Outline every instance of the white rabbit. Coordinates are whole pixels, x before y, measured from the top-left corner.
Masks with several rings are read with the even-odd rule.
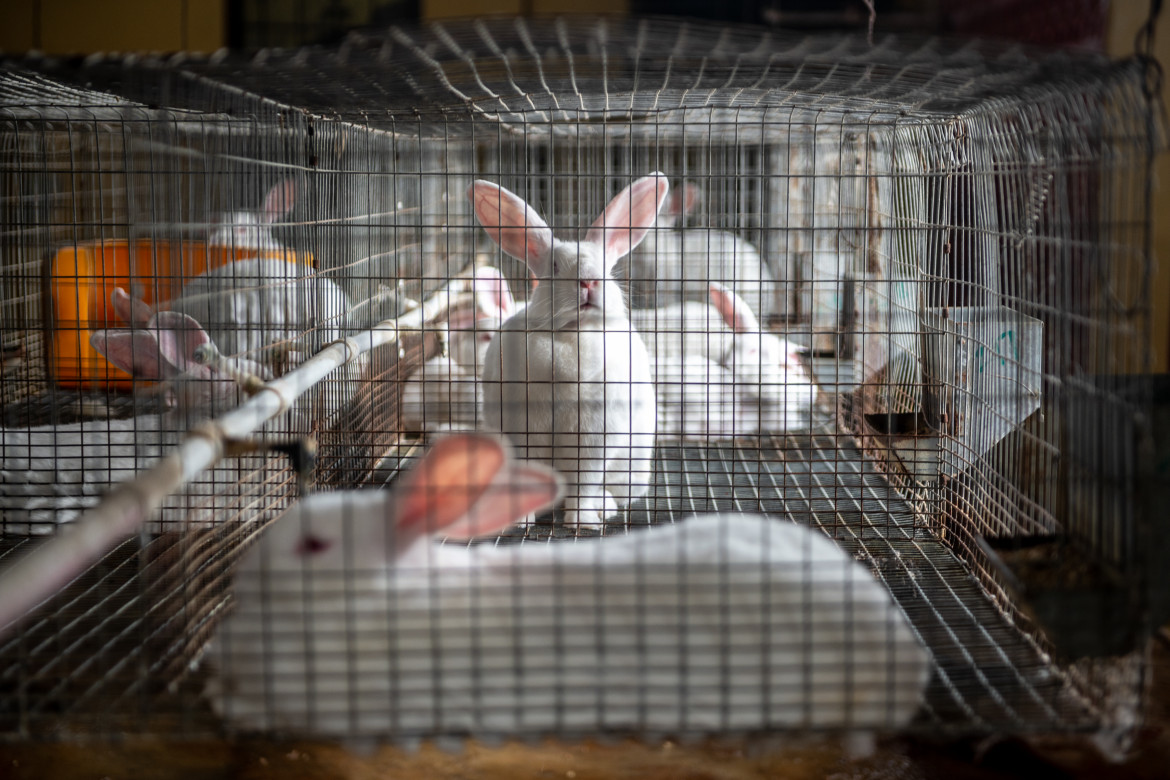
[[[209,235],[208,243],[217,246],[226,246],[238,249],[249,249],[270,251],[283,249],[283,245],[272,235],[272,226],[292,210],[296,197],[296,185],[293,179],[284,179],[272,187],[265,197],[263,208],[259,211],[243,210],[220,215],[216,226]]]
[[[609,275],[613,264],[641,241],[654,222],[669,189],[665,177],[657,173],[637,180],[611,201],[580,243],[555,239],[549,226],[522,199],[493,183],[478,180],[468,189],[475,213],[489,235],[508,254],[525,262],[539,281],[527,308],[508,319],[489,346],[484,374],[484,424],[507,435],[524,459],[550,463],[567,478],[564,523],[570,527],[599,522],[647,491],[652,474],[657,405],[645,346],[629,322],[621,290]]]
[[[722,398],[717,424],[709,426],[709,433],[726,429],[726,412],[733,403],[736,422],[733,427],[736,434],[787,430],[807,424],[818,390],[797,356],[798,346],[764,330],[746,302],[724,285],[713,282],[707,286],[711,303],[707,305],[689,301],[655,309],[635,310],[630,316],[659,364],[663,365],[655,379],[660,395],[681,396],[681,402],[696,396],[664,385],[672,381],[695,381],[703,369],[700,359],[713,361],[730,373],[738,395],[737,401]],[[694,408],[687,413],[693,420],[700,412]]]
[[[558,542],[468,546],[451,541],[494,532],[556,500],[558,483],[548,468],[511,461],[502,440],[466,434],[441,439],[392,489],[315,494],[293,506],[244,556],[234,576],[234,610],[220,626],[205,657],[213,668],[206,691],[214,709],[236,729],[288,732],[352,739],[490,734],[533,738],[552,733],[638,732],[647,736],[762,731],[780,728],[891,730],[905,726],[918,709],[932,663],[906,616],[870,571],[818,531],[780,519],[751,515],[706,515],[623,535]]]
[[[614,272],[617,278],[628,282],[633,308],[651,308],[687,300],[706,302],[709,282],[720,282],[734,289],[760,317],[766,317],[776,310],[776,286],[773,275],[753,244],[729,232],[697,228],[667,229],[681,224],[682,218],[693,209],[702,196],[697,186],[685,182],[675,193],[664,210],[665,222],[660,219],[658,228]]]
[[[482,428],[482,380],[450,358],[440,356],[427,361],[404,383],[402,391],[402,421],[406,431],[469,431]]]
[[[808,425],[817,393],[816,385],[798,357],[799,346],[764,331],[752,310],[744,300],[723,285],[710,283],[710,299],[733,334],[724,355],[714,358],[733,374],[737,393],[748,402],[749,408],[758,408],[759,420],[744,419],[750,431],[782,431]]]
[[[155,312],[117,288],[112,296],[115,312],[135,328],[94,331],[90,342],[114,364],[138,378],[163,382],[176,407],[162,414],[147,414],[128,419],[100,420],[25,428],[0,428],[0,530],[6,533],[49,534],[55,525],[71,521],[97,503],[109,488],[151,467],[198,420],[218,404],[234,404],[239,399],[239,388],[233,377],[222,374],[217,367],[200,364],[195,350],[210,339],[194,319],[175,312]],[[232,466],[224,466],[187,485],[182,493],[168,498],[155,522],[162,525],[191,521],[186,512],[196,499],[218,501],[225,480],[234,481],[238,475]],[[267,378],[266,368],[247,361],[236,361],[235,370]]]
[[[729,438],[751,432],[744,430],[745,417],[749,420],[759,416],[756,405],[744,399],[737,388],[734,375],[719,364],[697,354],[682,356],[668,355],[654,359],[654,379],[658,400],[658,437],[673,435],[704,438]]]
[[[454,312],[448,320],[446,335],[448,354],[428,359],[403,385],[402,408],[403,424],[407,430],[445,431],[472,430],[482,427],[482,378],[487,349],[503,321],[520,309],[508,289],[506,280],[497,269],[490,267],[478,268],[470,285],[475,297],[475,307]]]
[[[492,339],[504,321],[523,309],[526,305],[517,303],[509,290],[507,281],[498,269],[489,266],[478,268],[470,284],[475,300],[474,311],[457,312],[449,321],[447,335],[449,355],[455,363],[477,377],[482,377],[486,354]]]
[[[301,264],[288,262],[275,258],[257,258],[232,262],[190,279],[185,285],[180,296],[169,304],[170,310],[188,314],[204,326],[223,354],[244,356],[264,362],[271,362],[274,348],[278,348],[304,359],[344,334],[349,303],[345,294],[338,285]]]
[[[94,330],[90,337],[91,345],[113,365],[137,379],[161,382],[170,405],[195,410],[210,410],[217,406],[230,408],[242,400],[239,379],[249,376],[264,380],[272,379],[272,373],[266,366],[246,358],[226,358],[218,362],[200,362],[199,347],[215,343],[197,319],[181,311],[165,310],[157,312],[142,300],[131,297],[124,289],[115,287],[110,297],[114,313],[131,327]]]

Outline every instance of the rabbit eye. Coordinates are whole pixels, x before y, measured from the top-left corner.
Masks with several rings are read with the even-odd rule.
[[[331,541],[315,536],[309,535],[302,538],[297,548],[297,554],[303,556],[308,556],[317,554],[328,550],[332,545]]]

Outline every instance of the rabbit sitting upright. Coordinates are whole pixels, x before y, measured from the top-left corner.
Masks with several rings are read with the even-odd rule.
[[[777,729],[895,730],[907,725],[919,706],[932,664],[907,617],[870,570],[820,532],[782,519],[740,514],[703,515],[622,535],[547,543],[469,545],[455,541],[497,533],[516,519],[553,503],[559,494],[558,476],[544,465],[513,462],[503,440],[480,433],[441,438],[391,489],[319,493],[296,503],[241,560],[233,580],[234,609],[221,624],[205,657],[213,669],[207,690],[213,708],[234,728],[358,740],[456,735],[522,737],[611,732],[654,736],[762,733]]]
[[[639,243],[653,225],[668,191],[667,178],[658,173],[639,179],[616,196],[590,228],[583,242],[556,240],[551,229],[524,200],[494,183],[478,180],[468,189],[473,208],[486,233],[508,254],[525,262],[539,282],[527,308],[509,318],[489,346],[484,373],[484,424],[506,434],[524,459],[549,463],[567,478],[564,523],[570,527],[599,522],[647,491],[651,480],[656,419],[656,402],[645,345],[629,321],[621,290],[610,275],[613,264]]]

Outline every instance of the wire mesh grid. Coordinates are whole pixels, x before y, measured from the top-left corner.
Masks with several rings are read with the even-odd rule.
[[[495,251],[464,193],[477,177],[517,192],[563,238],[585,227],[604,203],[644,174],[663,169],[678,196],[618,275],[641,312],[676,290],[661,280],[673,251],[699,259],[676,289],[719,281],[748,302],[757,349],[765,332],[785,340],[785,400],[798,414],[767,418],[764,400],[727,403],[727,431],[712,425],[719,382],[663,372],[686,369],[658,359],[659,436],[650,488],[603,535],[707,511],[760,511],[818,529],[870,569],[896,599],[933,658],[935,673],[917,726],[965,731],[1088,729],[1139,703],[1140,683],[1110,675],[1110,660],[1071,666],[983,542],[1059,536],[1119,576],[1146,583],[1142,515],[1123,488],[1142,483],[1130,460],[1150,399],[1115,376],[1141,369],[1146,335],[1145,166],[1162,133],[1141,94],[1141,67],[1087,56],[1046,55],[985,43],[836,36],[788,37],[750,28],[709,29],[658,20],[495,20],[349,36],[340,47],[265,51],[253,58],[23,63],[61,80],[4,70],[6,167],[4,346],[20,383],[5,382],[6,420],[63,424],[62,399],[86,409],[86,395],[46,383],[56,367],[41,340],[54,334],[40,253],[65,243],[148,240],[157,246],[215,233],[219,213],[255,207],[291,186],[293,206],[265,224],[286,261],[293,252],[346,294],[346,310],[285,337],[275,365],[267,349],[231,350],[283,370],[300,348],[407,311],[473,262],[501,269],[492,316],[535,300],[524,264]],[[140,724],[167,712],[185,733],[218,727],[187,666],[227,609],[229,565],[289,496],[291,480],[270,461],[249,484],[218,470],[210,481],[224,529],[194,529],[125,547],[39,616],[34,630],[4,646],[12,730],[38,733],[63,709],[104,730],[98,711],[117,699]],[[325,489],[376,486],[410,460],[397,457],[449,422],[426,408],[413,420],[410,379],[427,361],[455,361],[461,332],[494,333],[482,319],[484,290],[475,286],[472,326],[435,322],[337,376],[269,436],[315,431],[321,444],[318,480]],[[110,650],[137,645],[115,674],[72,636],[106,636]],[[525,546],[576,533],[544,521],[503,535]],[[662,411],[702,403],[700,430],[667,431]],[[681,325],[657,314],[638,325],[649,345],[679,336]],[[60,666],[37,660],[29,641],[70,647]],[[1104,420],[1118,421],[1121,437],[1085,434],[1077,421]],[[146,577],[174,547],[182,551],[161,586]],[[155,268],[125,280],[159,290],[168,274]],[[177,596],[192,607],[177,624],[164,606]],[[26,412],[45,400],[57,412],[33,421]],[[275,285],[236,273],[232,281],[261,289]],[[1151,590],[1124,594],[1127,608],[1151,598]],[[240,326],[205,316],[208,331]],[[9,557],[30,543],[14,537]]]
[[[821,530],[873,571],[894,596],[935,658],[932,682],[913,728],[964,734],[1006,729],[1043,732],[1096,727],[1098,719],[1042,654],[986,598],[977,581],[946,546],[916,521],[917,515],[856,447],[827,431],[827,420],[820,433],[706,447],[694,444],[663,445],[657,454],[657,481],[647,496],[632,506],[626,520],[608,523],[602,532],[621,535],[639,524],[682,522],[692,514],[714,511],[764,512]],[[200,694],[206,667],[192,675],[188,667],[230,603],[226,582],[233,553],[256,528],[255,524],[151,540],[146,546],[127,542],[54,601],[53,607],[0,649],[6,671],[4,729],[14,733],[49,733],[63,728],[96,735],[141,727],[144,721],[159,733],[213,734],[219,726]],[[497,539],[497,544],[541,545],[569,535],[549,519],[516,528]],[[5,554],[18,554],[24,540],[13,543]]]

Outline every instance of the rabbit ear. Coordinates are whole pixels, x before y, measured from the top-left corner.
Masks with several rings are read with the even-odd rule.
[[[125,290],[116,286],[111,293],[111,302],[116,315],[124,322],[131,325],[144,326],[155,314],[153,308],[141,300],[130,296]]]
[[[507,190],[495,184],[477,179],[467,191],[477,217],[487,233],[507,254],[525,262],[537,276],[546,277],[550,271],[549,258],[553,242],[552,230],[526,202]]]
[[[293,179],[289,178],[277,183],[268,193],[265,199],[261,220],[265,223],[272,223],[285,216],[294,206],[296,195],[296,185]]]
[[[160,353],[158,341],[153,333],[147,330],[98,330],[91,333],[90,344],[113,365],[136,378],[163,381],[171,375],[169,366],[165,365]]]
[[[659,172],[640,178],[616,196],[592,225],[586,236],[586,241],[602,247],[607,269],[639,244],[656,221],[658,213],[666,199],[669,188],[665,175]]]
[[[738,333],[757,332],[761,329],[759,322],[749,306],[739,296],[723,285],[712,281],[709,286],[711,302],[720,313],[726,324]]]
[[[391,520],[395,525],[400,549],[418,537],[445,532],[447,528],[458,523],[489,488],[507,460],[507,451],[499,439],[489,436],[463,433],[438,440],[414,468],[400,478],[394,489],[395,498],[391,503]]]
[[[475,311],[467,307],[462,307],[448,316],[448,328],[452,330],[467,330],[473,328],[477,318]]]
[[[171,311],[164,311],[156,314],[148,325],[149,332],[157,339],[157,349],[163,360],[168,363],[175,373],[189,373],[202,374],[208,370],[195,359],[195,351],[198,347],[212,340],[197,321],[188,315]]]
[[[515,307],[515,301],[501,272],[495,268],[487,267],[477,269],[472,285],[479,310],[488,316],[495,316],[502,320],[513,314]]]
[[[539,464],[521,463],[509,463],[500,472],[490,488],[486,491],[470,510],[457,521],[444,529],[445,536],[452,539],[468,539],[487,534],[498,533],[531,513],[538,512],[554,503],[561,497],[563,486],[562,478],[552,469]]]
[[[673,218],[680,220],[692,212],[699,200],[701,191],[695,184],[685,183],[680,187],[675,189],[668,199],[663,215],[669,214]]]
[[[680,217],[692,213],[698,204],[701,198],[702,190],[698,186],[691,183],[684,183],[680,197],[681,203],[681,208],[679,212]]]

